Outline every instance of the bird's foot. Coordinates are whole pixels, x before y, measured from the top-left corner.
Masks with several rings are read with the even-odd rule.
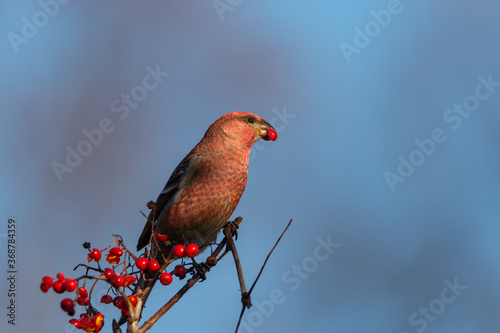
[[[192,257],[193,264],[193,268],[200,277],[200,281],[202,281],[206,280],[206,273],[210,270],[210,266],[205,263],[206,262],[198,263]]]
[[[236,230],[240,227],[234,222],[236,221],[228,221],[224,227],[224,229],[226,229],[230,231],[231,233],[235,238],[236,241],[238,237],[238,231]]]

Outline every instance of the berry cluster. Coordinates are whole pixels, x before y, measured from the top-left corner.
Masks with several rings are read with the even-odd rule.
[[[82,329],[86,332],[100,332],[100,331],[104,324],[104,315],[100,313],[98,313],[93,316],[92,317],[87,314],[82,314],[79,319],[75,319],[75,318],[70,320],[69,323],[73,325],[78,329]]]
[[[43,276],[40,288],[45,294],[52,288],[56,293],[73,292],[77,295],[73,298],[64,298],[61,302],[61,308],[72,317],[76,314],[75,305],[86,307],[86,311],[80,315],[79,319],[72,318],[69,323],[86,332],[100,332],[104,323],[104,315],[93,308],[91,304],[91,295],[94,287],[98,281],[106,281],[110,286],[108,293],[100,298],[100,303],[107,304],[112,304],[121,311],[121,316],[129,316],[131,310],[137,306],[138,302],[136,291],[138,278],[147,272],[153,273],[159,271],[161,267],[157,259],[148,259],[147,255],[136,258],[125,246],[118,238],[115,242],[102,251],[98,249],[90,249],[90,244],[85,242],[84,247],[89,250],[87,257],[88,263],[95,262],[97,267],[81,264],[76,267],[84,266],[87,270],[84,276],[74,279],[66,278],[63,273],[58,273],[55,278],[48,276]],[[176,266],[171,272],[162,272],[157,275],[161,285],[169,285],[173,280],[172,274],[183,280],[187,273],[185,266],[181,264]],[[187,257],[194,258],[200,251],[194,243],[186,246],[178,244],[172,250],[171,256],[180,258]],[[167,235],[162,235],[155,233],[155,240],[162,242],[167,241]],[[101,268],[101,260],[105,251],[106,261],[111,267]],[[89,293],[85,287],[88,280],[95,280]],[[98,272],[98,276],[89,275],[90,271]],[[84,286],[77,287],[81,279]],[[127,292],[132,293],[127,296]]]

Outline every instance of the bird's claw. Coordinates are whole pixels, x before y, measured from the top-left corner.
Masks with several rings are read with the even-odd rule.
[[[228,231],[231,232],[231,233],[235,238],[236,241],[238,237],[238,231],[236,230],[240,227],[234,222],[236,221],[228,221],[224,227],[224,229],[230,230]]]
[[[193,267],[196,272],[200,277],[200,281],[202,281],[206,280],[206,274],[209,270],[210,272],[210,268],[205,262],[199,263],[197,263],[193,258]]]

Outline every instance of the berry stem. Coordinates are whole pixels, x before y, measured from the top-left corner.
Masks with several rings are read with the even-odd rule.
[[[128,249],[121,238],[121,236],[113,234],[113,236],[117,239],[118,245],[124,249],[129,255],[129,256],[133,258],[134,262],[137,261],[137,257]]]

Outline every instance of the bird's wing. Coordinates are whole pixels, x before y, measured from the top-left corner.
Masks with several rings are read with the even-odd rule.
[[[180,163],[173,172],[162,191],[157,198],[154,209],[149,213],[148,220],[139,238],[137,245],[137,249],[138,251],[145,247],[150,241],[152,235],[154,223],[165,207],[169,206],[172,200],[180,190],[186,174],[193,159],[193,154],[188,154]]]

